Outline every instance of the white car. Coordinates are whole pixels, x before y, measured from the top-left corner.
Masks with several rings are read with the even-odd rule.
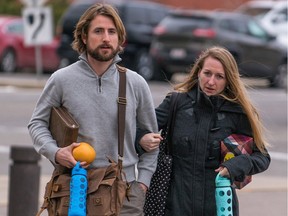
[[[275,35],[280,42],[288,47],[288,20],[287,5],[287,1],[261,1],[253,0],[255,1],[250,1],[243,4],[238,8],[237,7],[236,12],[238,12],[248,14],[256,17],[260,22],[265,29],[271,33]]]

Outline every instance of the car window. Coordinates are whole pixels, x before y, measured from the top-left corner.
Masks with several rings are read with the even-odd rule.
[[[224,19],[222,20],[221,20],[219,25],[220,27],[220,28],[230,31],[243,34],[248,34],[248,32],[247,28],[246,23],[241,21],[241,20]]]
[[[130,6],[128,10],[126,11],[127,21],[129,20],[129,23],[138,24],[140,24],[145,23],[146,19],[146,15],[145,14],[147,13],[147,9],[145,8],[141,8],[133,6]]]
[[[266,38],[267,36],[266,32],[263,29],[263,28],[254,21],[249,21],[247,27],[248,25],[248,33],[253,36],[255,37],[262,38]]]
[[[160,7],[160,8],[147,7],[134,5],[130,5],[125,12],[126,21],[127,23],[129,19],[129,23],[136,24],[146,24],[152,26],[156,26],[166,15],[166,11]]]
[[[66,12],[62,18],[61,23],[62,29],[63,27],[62,32],[64,34],[70,35],[72,36],[77,23],[82,14],[85,12],[90,5],[88,4],[82,4],[84,5],[78,4],[80,5],[74,5],[69,8]]]
[[[267,13],[270,9],[271,8],[266,8],[258,7],[260,8],[254,7],[256,8],[245,8],[247,9],[242,11],[242,12],[249,15],[256,16],[262,16]]]
[[[186,31],[192,32],[190,31],[196,28],[207,28],[211,27],[212,23],[211,19],[202,17],[192,17],[186,16],[188,17],[182,16],[174,16],[170,19],[164,19],[162,23],[161,24],[169,27],[168,30],[173,31],[181,31],[188,32]]]
[[[275,23],[276,24],[288,22],[288,12],[287,8],[283,8],[282,10],[278,11],[277,15],[276,13],[274,19],[272,20],[274,24]]]
[[[223,19],[220,24],[220,28],[237,33],[255,37],[258,38],[265,38],[267,37],[267,33],[265,31],[258,23],[253,20],[241,19],[236,20],[230,19]]]
[[[20,21],[16,21],[9,23],[6,27],[6,31],[7,33],[16,34],[23,34],[23,23]]]
[[[165,9],[151,8],[150,10],[149,17],[149,21],[152,26],[155,26],[167,15],[167,11]]]

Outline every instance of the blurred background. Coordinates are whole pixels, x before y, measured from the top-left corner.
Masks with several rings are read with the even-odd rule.
[[[127,30],[127,38],[124,51],[121,55],[122,59],[121,64],[134,70],[147,80],[170,80],[174,73],[187,73],[202,50],[213,45],[225,46],[235,57],[239,66],[241,75],[247,77],[267,79],[270,87],[276,87],[287,88],[287,1],[276,1],[220,0],[211,2],[195,0],[186,1],[182,0],[177,1],[167,0],[142,1],[124,0],[73,0],[0,0],[0,71],[10,73],[31,70],[40,74],[44,73],[51,74],[56,70],[77,61],[78,55],[71,47],[75,25],[83,12],[92,4],[98,2],[110,3],[117,8]]]
[[[269,151],[273,160],[268,170],[252,178],[253,182],[239,192],[241,215],[250,216],[255,215],[268,216],[272,215],[287,216],[287,210],[287,101],[287,46],[288,42],[287,29],[287,1],[253,0],[220,0],[214,1],[188,0],[156,0],[152,1],[120,0],[0,0],[0,137],[0,210],[0,215],[19,216],[34,215],[26,212],[33,210],[33,206],[26,203],[26,196],[13,194],[15,199],[9,202],[11,188],[24,183],[27,172],[25,164],[18,172],[19,179],[10,180],[11,169],[14,165],[11,154],[11,147],[33,147],[27,128],[34,107],[46,81],[53,72],[78,60],[78,55],[71,47],[75,25],[83,12],[92,4],[98,2],[108,2],[116,7],[127,30],[127,38],[121,64],[134,70],[146,79],[151,90],[156,107],[172,88],[172,84],[183,81],[200,52],[210,46],[219,45],[226,47],[234,56],[238,64],[243,80],[248,87],[248,92],[259,111],[267,131],[267,137],[270,144]],[[39,163],[41,169],[40,185],[34,185],[35,191],[31,193],[39,200],[36,207],[42,203],[44,188],[51,175],[53,168],[49,161],[42,157]],[[30,194],[34,182],[39,180],[36,173],[32,181],[27,180],[27,198]],[[13,209],[24,213],[13,215]],[[35,162],[35,172],[39,168]]]

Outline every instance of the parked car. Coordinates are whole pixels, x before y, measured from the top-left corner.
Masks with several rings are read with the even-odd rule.
[[[154,30],[154,38],[152,42],[150,52],[154,62],[154,78],[163,79],[163,74],[169,79],[173,73],[180,72],[187,72],[202,50],[215,45],[219,45],[227,48],[234,56],[239,66],[240,72],[242,76],[250,77],[267,78],[270,82],[271,86],[281,86],[283,81],[287,76],[287,49],[282,46],[275,40],[275,36],[271,35],[261,27],[261,25],[252,17],[247,15],[229,12],[217,11],[180,10],[172,13],[164,18]]]
[[[243,4],[238,8],[234,11],[237,12],[247,14],[253,16],[261,22],[261,23],[265,29],[271,33],[276,35],[278,40],[282,43],[288,47],[288,6],[287,1],[265,1],[253,0],[255,1],[250,1]]]
[[[128,1],[130,2],[119,0],[107,0],[106,3],[109,3],[116,7],[127,31],[127,38],[125,45],[124,53],[121,54],[122,62],[121,64],[136,71],[146,79],[149,80],[152,75],[151,66],[151,60],[149,54],[150,42],[151,44],[153,30],[156,25],[167,15],[169,8],[164,5],[152,2],[138,1]],[[64,14],[60,23],[60,44],[58,49],[58,53],[61,59],[61,67],[66,66],[78,60],[78,53],[71,48],[71,44],[73,41],[73,32],[77,22],[86,9],[93,4],[98,2],[102,2],[102,0],[78,0],[71,5]]]
[[[21,17],[15,16],[5,16],[1,15],[0,18],[0,72],[13,72],[26,68],[35,68],[36,63],[35,56],[35,47],[31,46],[29,47],[25,46],[24,41],[24,35],[23,22]],[[57,54],[56,50],[58,46],[58,40],[56,39],[50,44],[41,46],[42,56],[43,72],[52,72],[59,67],[60,60]]]

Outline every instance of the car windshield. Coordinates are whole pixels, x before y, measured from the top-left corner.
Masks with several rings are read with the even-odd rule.
[[[129,10],[127,10],[125,11],[126,15],[125,19],[127,20],[125,21],[129,20],[129,23],[138,24],[149,24],[153,26],[156,26],[159,22],[159,20],[161,20],[165,17],[166,13],[166,10],[159,8],[145,8],[131,5]]]
[[[243,9],[242,13],[249,15],[254,16],[260,17],[267,13],[267,12],[271,10],[271,8],[258,8],[254,7],[256,8],[249,8]]]
[[[69,8],[60,21],[61,23],[62,21],[61,26],[63,26],[62,33],[67,35],[72,36],[76,25],[80,17],[87,9],[90,5],[88,4],[75,4]]]
[[[249,21],[248,24],[248,30],[251,35],[259,38],[266,38],[267,36],[266,32],[262,29],[264,28],[260,28],[262,27],[258,25],[257,22],[253,21]]]
[[[209,18],[199,17],[192,17],[186,16],[188,17],[182,16],[175,16],[171,19],[168,19],[164,20],[162,24],[165,26],[169,26],[170,31],[171,30],[184,31],[191,31],[192,29],[199,28],[207,28],[211,27],[212,22],[211,21]]]

